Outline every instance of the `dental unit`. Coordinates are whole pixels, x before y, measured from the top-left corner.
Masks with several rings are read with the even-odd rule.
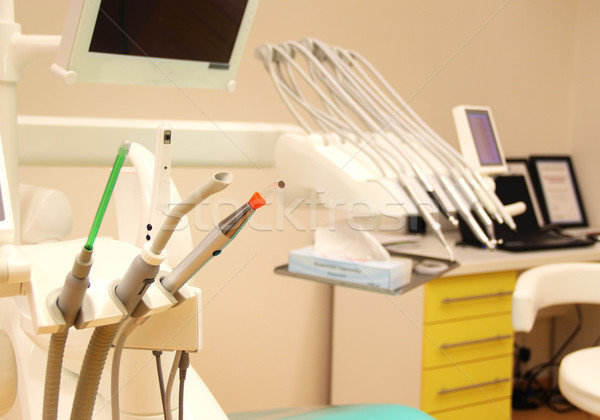
[[[258,2],[254,0],[236,1],[218,45],[213,43],[193,57],[172,56],[173,50],[157,51],[146,45],[140,48],[157,56],[130,56],[127,51],[99,51],[89,46],[92,35],[105,36],[115,30],[114,19],[106,18],[112,7],[109,1],[71,0],[69,4],[62,36],[22,35],[20,25],[15,23],[13,0],[0,5],[0,51],[6,63],[1,73],[0,96],[4,105],[0,113],[2,146],[0,180],[5,219],[0,222],[2,246],[0,255],[7,272],[0,286],[0,295],[9,298],[2,310],[2,328],[6,331],[18,381],[13,382],[0,407],[0,415],[11,419],[64,418],[69,412],[72,419],[108,418],[104,408],[112,399],[100,381],[109,351],[120,331],[135,321],[143,324],[130,339],[127,348],[179,353],[181,376],[187,376],[186,392],[194,395],[185,404],[171,407],[171,401],[149,401],[144,399],[153,383],[142,363],[127,350],[121,360],[128,381],[115,397],[116,414],[111,417],[156,419],[158,402],[165,417],[179,411],[180,418],[226,419],[224,412],[193,368],[189,368],[188,353],[201,349],[201,290],[181,282],[175,298],[153,285],[159,273],[166,274],[192,249],[189,225],[179,226],[179,221],[206,197],[223,189],[231,182],[231,173],[217,173],[207,183],[181,201],[170,177],[170,140],[173,130],[167,125],[158,128],[163,148],[156,147],[156,157],[135,141],[121,148],[88,240],[59,241],[66,233],[56,236],[59,242],[21,244],[19,222],[16,89],[22,68],[32,59],[47,56],[56,58],[50,71],[68,84],[78,81],[224,89],[231,91]],[[117,224],[152,226],[152,230],[141,229],[126,241],[96,236],[101,218],[125,155],[134,166],[116,186]],[[177,8],[171,2],[157,4],[171,14],[161,14],[160,25],[178,23]],[[239,230],[262,201],[252,200],[254,207],[240,216],[243,223],[231,227],[230,232]],[[195,39],[183,41],[199,46],[207,44],[199,30],[187,33]],[[46,358],[48,384],[42,405],[44,362]],[[132,386],[141,398],[125,398]],[[143,10],[136,4],[127,4],[133,14]],[[170,242],[176,246],[170,256],[165,252]],[[177,332],[168,329],[174,322],[181,323]],[[141,210],[142,218],[130,213],[132,208]],[[135,37],[135,28],[124,28],[130,36]],[[213,24],[223,18],[217,9]],[[206,8],[208,4],[200,2],[193,7]],[[154,31],[158,37],[170,31]],[[118,408],[119,393],[124,407]],[[166,59],[154,59],[166,53]],[[166,388],[174,386],[171,379]],[[169,265],[163,263],[169,257]]]
[[[332,46],[316,39],[305,39],[299,42],[291,41],[278,45],[264,44],[255,50],[257,58],[262,61],[284,103],[306,132],[306,136],[284,135],[277,144],[276,161],[283,177],[308,189],[325,189],[327,194],[348,199],[361,198],[372,204],[377,212],[386,213],[390,199],[405,210],[396,214],[419,214],[446,249],[452,260],[453,254],[434,214],[440,213],[455,226],[459,218],[480,242],[492,250],[496,245],[493,223],[506,223],[511,229],[515,229],[514,222],[487,182],[445,141],[422,120],[367,60],[355,52]],[[299,172],[302,167],[299,160],[322,172],[313,175]]]
[[[70,0],[63,37],[23,36],[14,20],[13,0],[7,0],[0,7],[0,51],[7,60],[0,74],[1,119],[0,178],[0,206],[4,206],[5,220],[0,220],[0,261],[5,274],[0,280],[0,296],[11,298],[0,314],[1,328],[8,329],[19,377],[12,400],[0,406],[0,417],[53,420],[70,415],[71,420],[123,420],[164,418],[226,420],[226,415],[189,361],[189,353],[201,349],[202,292],[189,281],[236,238],[259,208],[266,206],[269,195],[294,186],[315,190],[324,186],[324,200],[339,195],[364,200],[380,213],[383,209],[395,216],[419,215],[454,261],[454,255],[437,216],[442,215],[451,225],[466,224],[480,242],[492,250],[495,246],[493,223],[505,223],[514,229],[514,223],[484,178],[465,162],[461,156],[420,119],[369,62],[356,53],[310,39],[278,45],[262,45],[257,52],[282,99],[306,134],[287,133],[277,141],[276,159],[281,178],[254,195],[214,226],[199,243],[193,246],[187,216],[204,201],[228,187],[234,178],[230,172],[217,172],[182,200],[171,178],[171,140],[176,138],[177,124],[159,126],[154,154],[134,139],[121,143],[87,239],[36,243],[22,244],[19,228],[16,86],[23,66],[39,54],[56,57],[50,71],[66,83],[89,82],[231,90],[259,0],[234,0],[215,38],[223,44],[195,51],[157,51],[136,41],[109,12],[120,2],[83,0]],[[114,187],[118,231],[127,224],[128,233],[115,239],[97,235]],[[176,40],[180,44],[204,46],[203,29],[192,28],[192,39]],[[111,50],[93,39],[104,35],[125,45],[110,45]],[[141,12],[137,3],[119,3],[131,12]],[[173,397],[178,368],[180,373],[179,397]],[[146,366],[151,352],[156,364],[156,372]],[[167,360],[172,364],[165,381],[162,364]],[[169,11],[177,9],[170,1],[159,4]],[[150,32],[157,37],[169,33],[166,28]],[[45,360],[45,385],[39,374]],[[155,28],[167,21],[162,19],[147,26]],[[154,55],[129,53],[137,49]],[[177,15],[171,22],[180,25]]]

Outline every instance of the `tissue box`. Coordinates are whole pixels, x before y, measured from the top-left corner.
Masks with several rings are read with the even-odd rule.
[[[412,261],[407,258],[396,258],[386,261],[356,261],[327,257],[315,252],[313,246],[290,251],[288,268],[290,272],[321,277],[368,286],[394,290],[406,285],[410,282],[412,270]]]

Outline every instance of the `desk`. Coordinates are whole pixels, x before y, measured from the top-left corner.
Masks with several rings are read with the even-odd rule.
[[[527,268],[548,263],[580,261],[600,261],[600,244],[592,247],[521,253],[481,250],[469,247],[455,247],[456,258],[461,265],[443,277],[396,297],[339,287],[334,289],[334,305],[331,394],[332,404],[365,403],[399,403],[421,408],[439,420],[458,420],[471,419],[502,420],[510,419],[510,400],[512,388],[512,369],[513,335],[510,317],[512,291],[518,274]],[[447,258],[443,250],[433,238],[426,237],[418,243],[401,245],[399,250]]]

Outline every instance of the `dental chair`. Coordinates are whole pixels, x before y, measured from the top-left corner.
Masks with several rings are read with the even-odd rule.
[[[527,270],[519,276],[513,296],[512,319],[513,327],[516,332],[529,332],[533,327],[538,310],[549,306],[572,303],[600,304],[600,263],[559,263],[545,265]],[[559,388],[563,396],[574,405],[580,409],[595,416],[600,416],[600,347],[592,347],[572,352],[564,357],[559,367],[558,380]]]

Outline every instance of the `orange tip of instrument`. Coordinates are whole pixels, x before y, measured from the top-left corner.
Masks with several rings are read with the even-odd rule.
[[[260,193],[256,192],[255,192],[248,202],[248,203],[253,210],[256,210],[261,207],[265,205],[266,203],[265,199],[262,197]]]

